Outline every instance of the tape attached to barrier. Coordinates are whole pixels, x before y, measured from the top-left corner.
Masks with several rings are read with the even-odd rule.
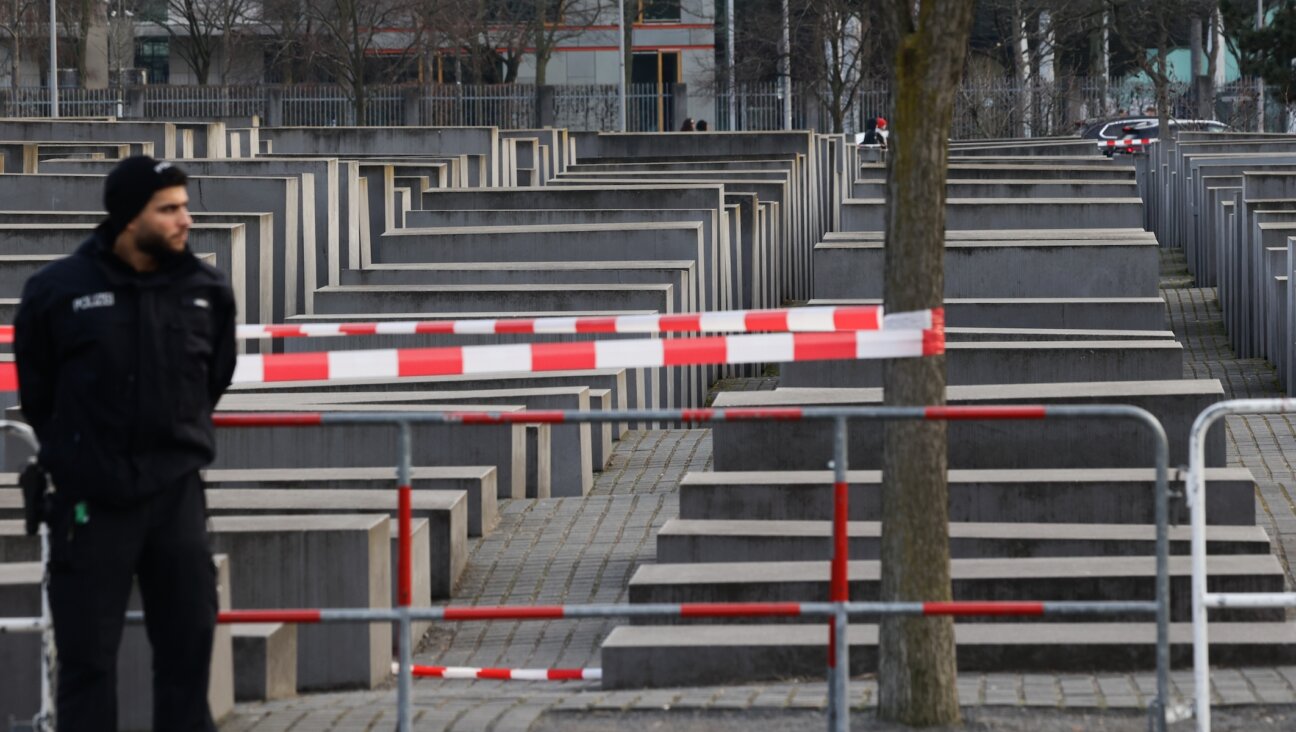
[[[240,384],[294,381],[323,381],[353,379],[397,379],[406,377],[628,368],[924,357],[945,353],[943,308],[883,316],[880,306],[857,309],[834,308],[708,313],[691,316],[652,316],[625,327],[656,327],[658,331],[695,333],[704,328],[723,329],[719,320],[740,314],[743,325],[776,332],[674,339],[624,340],[397,349],[348,350],[282,354],[242,355],[238,360],[233,381]],[[0,363],[0,392],[17,390],[18,381],[14,363]],[[575,329],[581,319],[571,318],[558,320]],[[552,330],[512,331],[499,329],[485,332],[564,332]],[[489,321],[496,329],[511,321]],[[533,327],[539,320],[522,321]]]
[[[254,324],[238,326],[237,333],[239,339],[325,337],[376,335],[453,335],[528,334],[644,334],[682,333],[827,332],[858,330],[876,330],[883,327],[883,309],[879,306],[814,306],[786,309],[721,311],[680,314],[499,319],[477,319],[264,325]],[[0,330],[0,343],[4,336]]]
[[[520,681],[549,681],[602,680],[602,668],[537,669],[484,668],[413,665],[412,676],[426,678],[511,680]],[[399,664],[393,662],[393,673],[399,673]]]
[[[1159,138],[1140,138],[1138,139],[1127,139],[1099,141],[1096,145],[1100,148],[1119,148],[1126,147],[1145,146],[1154,143],[1159,142]]]
[[[396,379],[408,377],[628,368],[923,357],[945,353],[943,328],[817,333],[777,333],[674,339],[658,339],[343,351],[240,356],[233,380],[237,384],[354,379]]]

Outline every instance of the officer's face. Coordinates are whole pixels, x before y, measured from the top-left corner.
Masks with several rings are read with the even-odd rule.
[[[137,249],[155,255],[177,254],[183,252],[187,244],[187,235],[193,222],[188,210],[189,197],[184,186],[174,186],[157,191],[141,213],[127,228],[133,230]]]

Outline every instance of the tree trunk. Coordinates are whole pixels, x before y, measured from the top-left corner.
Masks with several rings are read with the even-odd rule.
[[[1031,100],[1027,85],[1029,78],[1029,50],[1025,30],[1025,22],[1020,0],[1016,0],[1013,7],[1012,28],[1012,37],[1015,81],[1023,96],[1018,100],[1019,128],[1019,134],[1024,137],[1029,137],[1031,133],[1029,117],[1029,110],[1031,106]]]
[[[21,65],[21,47],[22,41],[15,30],[13,37],[13,43],[10,56],[11,64],[11,88],[18,89],[21,85],[20,79]],[[15,21],[15,29],[19,26]]]
[[[548,0],[536,0],[536,18],[534,38],[533,42],[536,70],[534,86],[545,86],[547,79],[547,64],[552,51],[550,42],[546,35]],[[562,17],[555,19],[555,23],[561,23]]]
[[[889,158],[884,307],[891,312],[943,307],[945,203],[948,148],[956,91],[961,81],[974,4],[958,0],[890,0],[884,12],[896,50],[893,85],[896,92],[893,116],[896,133]],[[881,550],[882,601],[939,601],[951,599],[948,528],[947,435],[944,422],[887,422],[883,451],[883,520]],[[955,646],[952,618],[883,616],[879,630],[879,717],[909,725],[924,726],[959,723]],[[887,406],[944,404],[946,373],[944,356],[891,360],[886,370],[884,395]]]
[[[549,55],[546,51],[542,53],[538,45],[535,57],[536,70],[535,81],[535,87],[545,86],[547,82],[547,64],[549,60]]]

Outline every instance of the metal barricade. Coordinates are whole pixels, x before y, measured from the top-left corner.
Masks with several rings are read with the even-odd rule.
[[[54,694],[55,648],[52,618],[48,598],[49,576],[49,527],[42,522],[39,529],[42,578],[40,591],[41,597],[41,617],[0,618],[0,633],[40,633],[42,637],[41,648],[41,676],[40,709],[32,721],[32,728],[41,732],[54,732]],[[14,436],[30,448],[33,461],[39,449],[35,434],[31,427],[23,423],[9,420],[0,420],[0,433]]]
[[[412,621],[543,621],[579,618],[645,617],[731,618],[748,617],[817,617],[830,619],[828,726],[833,732],[849,730],[849,618],[853,616],[904,615],[947,616],[1034,616],[1054,614],[1144,614],[1156,616],[1157,696],[1148,709],[1152,730],[1164,732],[1168,687],[1169,644],[1168,517],[1168,445],[1162,424],[1146,410],[1124,405],[1054,406],[776,408],[590,411],[544,411],[444,413],[244,413],[215,415],[217,427],[305,427],[335,425],[395,426],[398,430],[398,529],[397,606],[391,609],[331,608],[227,611],[219,614],[219,623],[347,623],[390,622],[398,625],[398,730],[409,732],[412,722]],[[664,422],[691,424],[751,421],[828,421],[833,423],[834,500],[830,591],[829,602],[711,603],[682,604],[446,607],[418,609],[412,607],[411,524],[411,431],[415,424],[487,425]],[[892,421],[897,420],[960,421],[1114,418],[1141,422],[1150,429],[1155,445],[1156,489],[1156,578],[1153,601],[940,602],[850,602],[848,590],[848,423],[852,420]]]
[[[1198,415],[1190,431],[1187,494],[1190,511],[1191,541],[1191,574],[1193,650],[1195,709],[1198,732],[1208,732],[1211,728],[1211,710],[1209,660],[1209,642],[1207,610],[1219,608],[1296,608],[1296,593],[1212,593],[1207,591],[1205,473],[1204,440],[1211,426],[1225,416],[1246,414],[1275,414],[1296,412],[1296,399],[1244,399],[1223,401],[1213,404]]]

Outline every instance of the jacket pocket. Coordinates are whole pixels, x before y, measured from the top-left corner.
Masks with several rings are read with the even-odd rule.
[[[185,422],[194,421],[210,410],[208,388],[210,364],[213,352],[210,314],[208,310],[190,306],[181,307],[176,317],[170,321],[173,379],[176,389],[174,396],[175,416],[178,421]]]

